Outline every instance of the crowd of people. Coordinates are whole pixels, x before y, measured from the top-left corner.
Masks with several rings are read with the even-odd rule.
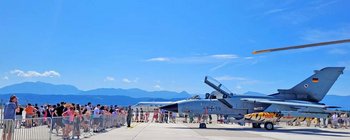
[[[161,109],[155,109],[151,112],[152,111],[144,111],[143,108],[135,108],[133,111],[133,121],[136,122],[146,123],[150,122],[161,123],[176,123],[176,119],[177,113],[173,112],[171,112]]]
[[[305,118],[305,122],[307,127],[310,127],[312,123],[316,127],[331,128],[338,129],[336,128],[341,128],[348,129],[350,126],[350,122],[349,113],[345,112],[341,112],[343,113],[333,113],[328,115],[328,117],[324,118]],[[287,122],[287,125],[292,126],[300,126],[301,124],[301,122]]]
[[[10,101],[5,105],[4,110],[4,127],[3,136],[2,136],[4,140],[10,140],[14,132],[14,129],[27,128],[35,127],[45,125],[50,129],[50,133],[56,133],[57,135],[62,132],[63,139],[77,138],[79,139],[81,131],[85,132],[89,132],[96,133],[105,131],[106,128],[126,126],[126,122],[129,127],[130,127],[131,120],[132,116],[132,111],[130,105],[128,108],[124,107],[120,107],[116,105],[99,105],[101,104],[94,105],[90,102],[85,105],[76,104],[72,103],[67,103],[63,102],[55,104],[47,104],[40,106],[29,103],[27,105],[23,106],[18,105],[17,97],[13,95],[10,97]]]

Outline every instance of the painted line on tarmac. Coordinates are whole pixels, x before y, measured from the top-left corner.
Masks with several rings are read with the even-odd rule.
[[[132,139],[133,140],[140,134],[142,133],[140,132],[144,132],[142,131],[152,123],[146,123],[148,124],[144,126]]]

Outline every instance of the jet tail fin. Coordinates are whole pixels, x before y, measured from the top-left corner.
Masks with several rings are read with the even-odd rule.
[[[278,91],[279,93],[271,95],[272,96],[278,96],[281,98],[286,99],[301,100],[314,102],[318,102],[322,100],[328,92],[338,78],[343,72],[345,68],[346,67],[327,67],[320,70],[316,70],[314,74],[303,81],[292,88],[287,90],[283,90],[279,89]]]

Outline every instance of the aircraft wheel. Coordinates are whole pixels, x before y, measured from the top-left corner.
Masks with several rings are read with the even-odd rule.
[[[207,128],[205,123],[200,123],[199,128]]]
[[[264,124],[264,128],[267,130],[273,130],[274,128],[274,124],[271,122],[267,122]]]
[[[252,123],[252,127],[255,128],[261,128],[260,124],[261,125],[262,124],[258,123]]]

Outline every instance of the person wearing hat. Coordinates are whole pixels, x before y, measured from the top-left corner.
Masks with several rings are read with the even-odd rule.
[[[16,109],[18,105],[17,97],[14,95],[13,94],[10,98],[9,102],[5,105],[4,112],[4,126],[2,138],[4,140],[10,140],[12,139],[12,135],[14,132],[14,124],[16,113]],[[7,137],[6,135],[7,133]]]

